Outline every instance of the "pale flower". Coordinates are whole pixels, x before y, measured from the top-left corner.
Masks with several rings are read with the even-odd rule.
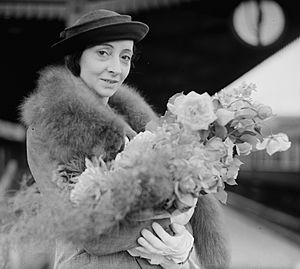
[[[240,155],[249,155],[251,153],[252,149],[252,145],[246,142],[242,143],[240,143],[236,144],[237,154]]]
[[[255,127],[255,123],[254,123],[253,119],[243,119],[239,120],[234,120],[232,123],[233,127],[238,130],[239,130],[240,134],[241,133],[247,130],[248,131],[253,131],[254,127]]]
[[[103,169],[100,167],[99,163],[93,164],[90,160],[86,159],[86,167],[87,167],[83,173],[77,177],[77,182],[74,187],[71,191],[70,195],[70,199],[76,206],[84,202],[89,200],[98,201],[101,197],[101,191],[106,190],[108,186],[107,183],[108,180]]]
[[[210,139],[206,144],[207,153],[210,158],[210,160],[217,161],[226,156],[227,154],[227,148],[221,138],[217,137],[214,137]]]
[[[233,156],[233,152],[234,144],[231,139],[227,137],[224,142],[224,144],[226,147],[227,151],[227,155],[225,163],[228,163],[232,161]]]
[[[154,139],[155,139],[156,135],[149,131],[145,131],[138,134],[130,141],[126,144],[124,150],[118,154],[117,155],[113,164],[114,169],[115,168],[123,167],[130,167],[134,165],[135,165],[136,161],[152,147]]]
[[[195,172],[197,172],[198,179],[198,186],[202,188],[206,192],[215,192],[218,184],[220,173],[214,166],[214,163],[210,162],[206,162],[203,160],[195,158],[197,157],[193,157],[189,159],[190,164],[195,167]]]
[[[230,106],[233,102],[237,100],[238,94],[236,90],[237,89],[231,88],[224,88],[219,92],[217,93],[217,97],[222,105],[222,106],[226,107]]]
[[[227,169],[226,177],[227,177],[225,181],[226,181],[227,184],[231,185],[235,185],[237,184],[235,180],[237,178],[241,163],[242,165],[243,163],[237,158],[233,158],[229,165],[229,167]]]
[[[232,103],[228,108],[229,109],[233,111],[238,111],[245,108],[251,107],[251,105],[248,101],[237,99],[239,100],[237,100],[233,102]]]
[[[186,176],[186,177],[180,180],[179,185],[179,190],[183,193],[191,193],[195,190],[196,186],[196,185],[192,177],[190,176]]]
[[[230,107],[231,110],[237,110],[244,107],[248,107],[250,104],[250,97],[252,93],[255,89],[255,85],[251,84],[247,85],[248,84],[244,83],[242,85],[237,88],[225,88],[216,94],[217,99],[218,99],[223,107],[228,108]]]
[[[255,136],[247,134],[245,134],[241,136],[240,139],[245,142],[249,143],[252,147],[252,149],[256,149],[256,145],[261,141]]]
[[[235,117],[238,117],[246,119],[251,119],[255,118],[258,114],[256,111],[250,108],[243,108],[245,109],[241,109],[235,112]]]
[[[256,146],[257,149],[260,150],[266,149],[267,153],[270,155],[274,154],[275,152],[279,152],[288,150],[290,148],[291,144],[288,137],[285,133],[279,133],[277,134],[271,135],[263,139],[263,141],[258,143]]]
[[[264,105],[260,104],[256,106],[256,108],[258,115],[260,119],[264,120],[272,116],[273,115],[272,112],[272,108],[269,106]]]
[[[146,143],[147,145],[152,143],[156,135],[151,132],[146,130],[146,131],[138,133],[127,145],[127,147],[131,147],[129,146],[138,144],[140,145]]]
[[[179,96],[174,100],[174,104],[168,103],[167,106],[170,112],[178,116],[177,117],[178,121],[187,126],[193,130],[207,130],[209,125],[217,118],[215,114],[211,96],[206,93],[202,94],[201,95],[193,91],[192,91],[186,95]]]
[[[233,119],[234,119],[235,113],[226,109],[222,108],[221,108],[216,111],[217,121],[220,125],[224,126],[230,121]]]
[[[244,98],[251,98],[249,97],[253,94],[251,93],[256,90],[256,85],[252,83],[248,84],[246,83],[242,83],[242,85],[238,88],[239,92],[240,95]]]

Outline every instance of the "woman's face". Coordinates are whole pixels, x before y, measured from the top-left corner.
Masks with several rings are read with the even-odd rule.
[[[119,41],[108,42],[88,48],[84,50],[79,61],[80,67],[80,76],[88,86],[97,92],[102,97],[104,102],[107,103],[108,99],[115,93],[129,74],[133,52],[133,40],[123,40]]]

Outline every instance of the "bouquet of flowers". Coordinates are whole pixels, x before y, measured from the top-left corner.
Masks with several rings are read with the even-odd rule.
[[[182,212],[192,207],[194,199],[202,195],[213,193],[221,202],[225,203],[227,197],[225,189],[226,184],[235,185],[241,163],[239,157],[258,150],[266,150],[268,154],[287,150],[291,144],[286,134],[281,133],[264,136],[261,131],[265,121],[273,116],[271,107],[253,101],[251,95],[255,88],[254,84],[243,84],[237,88],[226,88],[212,96],[206,93],[200,94],[192,91],[187,94],[179,93],[171,97],[167,105],[167,110],[158,122],[149,122],[145,132],[140,133],[133,139],[127,142],[123,151],[108,165],[101,160],[86,160],[86,169],[81,175],[74,179],[74,183],[70,198],[73,204],[77,206],[88,201],[94,203],[102,203],[108,198],[107,193],[112,191],[112,178],[135,178],[135,185],[139,190],[135,200],[128,208],[127,212],[139,211],[151,208],[163,209],[170,214],[176,210]]]
[[[206,93],[200,94],[192,91],[187,94],[179,93],[172,96],[169,100],[165,114],[156,121],[149,122],[145,131],[138,134],[131,140],[127,142],[123,151],[119,153],[113,161],[106,163],[101,158],[86,159],[86,168],[82,174],[69,178],[67,183],[62,183],[58,172],[53,175],[53,180],[61,190],[62,196],[50,203],[43,202],[39,193],[33,188],[22,191],[12,199],[9,212],[11,217],[2,217],[2,222],[7,218],[7,227],[12,227],[9,233],[0,230],[1,237],[9,243],[21,239],[41,242],[43,236],[47,241],[61,235],[74,242],[81,242],[92,239],[106,232],[123,221],[139,221],[177,216],[195,206],[195,200],[202,195],[213,194],[222,202],[226,202],[226,184],[235,185],[241,163],[239,157],[258,150],[266,150],[268,154],[287,150],[291,144],[285,133],[263,135],[262,128],[267,119],[273,116],[271,108],[252,100],[251,95],[255,88],[253,84],[244,84],[237,88],[224,89],[212,96]]]

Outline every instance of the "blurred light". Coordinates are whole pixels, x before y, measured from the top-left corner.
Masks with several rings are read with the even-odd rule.
[[[13,141],[21,142],[25,141],[25,138],[26,132],[23,126],[22,126],[18,124],[2,120],[0,120],[0,138],[2,138]]]
[[[293,116],[300,117],[300,59],[300,37],[273,55],[229,85],[229,87],[234,87],[238,86],[243,82],[256,84],[258,90],[253,94],[253,98],[258,101],[272,107],[274,114],[281,116]]]
[[[280,5],[273,1],[248,1],[246,2],[241,2],[237,7],[234,12],[233,17],[233,23],[234,29],[239,37],[245,42],[251,45],[256,46],[261,45],[266,46],[271,44],[279,38],[283,32],[285,27],[285,16],[283,11]]]

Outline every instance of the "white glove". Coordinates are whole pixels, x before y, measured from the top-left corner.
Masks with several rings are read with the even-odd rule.
[[[184,262],[187,260],[192,249],[194,241],[193,237],[186,228],[182,225],[174,223],[171,226],[175,234],[174,236],[167,233],[158,223],[154,222],[152,226],[156,234],[156,235],[146,229],[142,229],[142,237],[138,238],[138,243],[142,246],[129,251],[130,255],[139,253],[141,257],[145,258],[150,259],[150,263],[155,264],[159,264],[165,268],[171,268],[170,263],[174,265],[174,263],[177,264]]]

